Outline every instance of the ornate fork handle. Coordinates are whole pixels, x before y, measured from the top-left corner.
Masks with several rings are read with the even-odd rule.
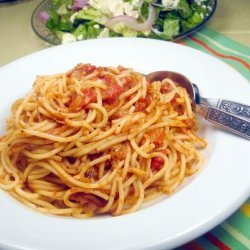
[[[250,120],[250,106],[238,102],[230,101],[232,100],[220,99],[215,99],[203,98],[203,99],[209,107],[210,106],[215,107],[221,110],[234,115],[239,116],[246,119]]]
[[[200,113],[209,121],[216,124],[221,128],[228,131],[243,137],[249,140],[250,140],[250,120],[244,119],[239,116],[229,113],[218,108],[213,107],[201,104],[200,107]]]
[[[249,119],[250,119],[250,106],[236,102],[231,101],[222,99],[220,99],[218,104],[218,108],[222,110],[230,113],[239,116]]]

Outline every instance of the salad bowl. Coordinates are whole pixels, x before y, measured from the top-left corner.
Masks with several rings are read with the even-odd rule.
[[[36,8],[33,13],[31,20],[31,25],[36,35],[46,42],[52,45],[56,45],[81,40],[85,40],[93,38],[114,37],[141,37],[172,41],[176,41],[189,35],[195,32],[205,25],[211,18],[216,10],[217,0],[167,0],[157,1],[153,0],[149,1],[139,0],[124,1],[124,0],[111,1],[107,0],[103,1],[85,0],[43,0]]]

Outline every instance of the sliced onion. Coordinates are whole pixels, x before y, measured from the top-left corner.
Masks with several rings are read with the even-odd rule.
[[[111,27],[115,24],[120,23],[124,23],[126,26],[135,31],[145,31],[151,28],[155,22],[156,18],[156,13],[154,7],[150,5],[149,8],[149,13],[148,18],[145,22],[141,23],[140,23],[133,17],[126,15],[122,15],[111,18],[106,24],[106,27],[110,28]]]
[[[143,0],[139,0],[138,5],[138,9],[139,17],[142,18],[143,21],[145,21],[145,20],[142,15],[142,6],[144,2]]]
[[[39,13],[39,17],[42,22],[47,22],[50,17],[50,16],[46,11],[42,11]]]
[[[152,27],[151,29],[152,31],[153,32],[158,35],[162,35],[164,33],[162,32],[157,29]]]
[[[89,0],[73,0],[72,10],[77,11],[81,9],[82,9],[88,5]]]

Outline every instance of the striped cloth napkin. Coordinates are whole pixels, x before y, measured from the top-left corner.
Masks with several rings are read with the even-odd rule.
[[[214,250],[218,249],[225,250],[250,250],[250,197],[235,213],[221,224],[215,228],[198,238],[176,249],[177,250]],[[192,35],[177,42],[186,45],[205,52],[214,56],[220,59],[224,62],[230,65],[241,73],[246,79],[250,80],[250,48],[230,39],[227,37],[206,27]]]

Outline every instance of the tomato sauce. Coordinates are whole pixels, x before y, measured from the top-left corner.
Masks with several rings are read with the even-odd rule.
[[[123,88],[114,81],[113,80],[109,80],[105,82],[108,87],[106,90],[102,90],[101,92],[102,96],[104,102],[109,104],[116,103],[118,101],[120,94],[124,91]]]
[[[153,157],[151,161],[151,166],[152,170],[154,170],[158,171],[163,167],[164,161],[161,157],[157,156],[155,157]]]
[[[147,92],[146,98],[140,98],[135,104],[135,110],[138,111],[145,111],[146,107],[147,108],[151,101],[151,97]]]
[[[81,92],[83,93],[82,101],[80,106],[82,107],[80,108],[85,108],[89,103],[93,103],[97,101],[97,98],[95,90],[92,88],[85,88],[87,89],[83,89]]]
[[[149,135],[151,142],[155,144],[157,146],[161,146],[163,144],[164,140],[164,129],[162,128],[158,128],[160,129],[151,130],[146,133]]]

